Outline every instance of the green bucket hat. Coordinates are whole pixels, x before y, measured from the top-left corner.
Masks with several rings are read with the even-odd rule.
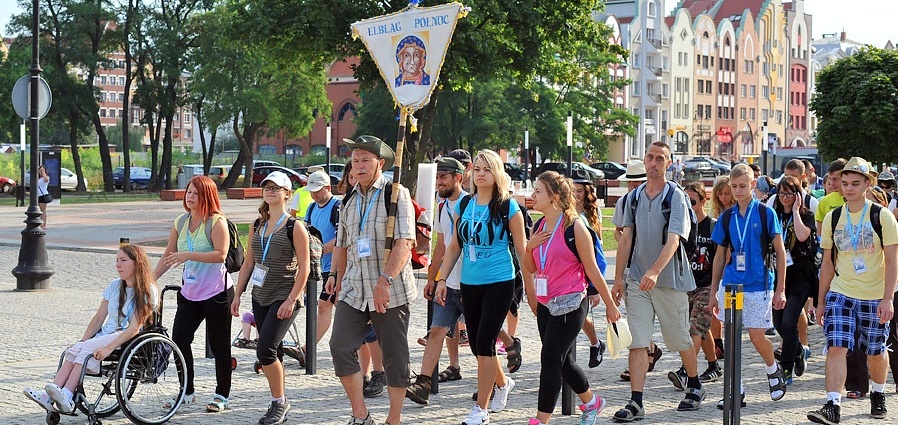
[[[385,170],[392,168],[395,160],[395,154],[392,148],[380,139],[374,136],[368,135],[363,135],[358,137],[358,139],[354,141],[350,139],[343,139],[344,144],[351,150],[356,149],[361,149],[372,153],[385,160],[383,168]]]

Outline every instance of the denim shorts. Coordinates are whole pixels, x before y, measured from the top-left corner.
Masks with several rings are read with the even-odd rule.
[[[434,303],[433,316],[431,326],[438,327],[449,328],[451,333],[463,312],[463,305],[461,295],[461,291],[447,287],[445,306],[438,303]]]
[[[861,300],[849,297],[837,292],[830,291],[825,298],[825,309],[824,330],[827,340],[827,345],[831,347],[844,347],[852,351],[864,350],[867,355],[873,356],[881,354],[886,350],[885,345],[889,332],[889,323],[880,324],[877,311],[880,300]],[[856,334],[860,340],[854,339]]]

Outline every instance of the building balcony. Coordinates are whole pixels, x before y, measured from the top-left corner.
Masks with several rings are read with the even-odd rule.
[[[649,39],[649,43],[657,49],[662,49],[662,41],[659,39]]]

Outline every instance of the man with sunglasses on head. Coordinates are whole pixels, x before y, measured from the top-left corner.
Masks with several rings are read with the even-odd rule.
[[[895,211],[898,206],[898,191],[896,191],[896,179],[893,173],[892,173],[886,169],[878,175],[877,181],[877,185],[884,190],[887,197],[889,211]],[[898,217],[897,213],[895,217]]]

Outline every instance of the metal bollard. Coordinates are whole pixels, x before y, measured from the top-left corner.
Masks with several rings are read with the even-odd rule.
[[[305,375],[315,375],[317,371],[317,307],[319,290],[318,289],[318,281],[315,279],[309,279],[306,290],[306,349],[305,356],[306,368]],[[301,347],[296,348],[301,350]]]
[[[739,284],[725,285],[725,341],[724,396],[724,425],[740,425],[741,397],[741,340],[743,313],[743,302],[744,298],[743,285]]]
[[[575,412],[575,397],[576,397],[571,388],[564,378],[562,376],[562,389],[561,393],[562,409],[562,415],[573,415]],[[576,344],[573,350],[573,360],[576,361]]]

